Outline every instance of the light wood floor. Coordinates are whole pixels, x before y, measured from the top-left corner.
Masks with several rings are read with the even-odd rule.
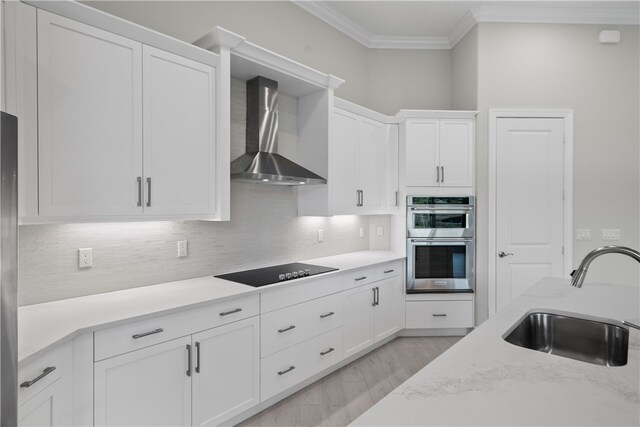
[[[238,425],[243,427],[254,426],[346,426],[369,408],[459,340],[461,337],[401,337],[394,340],[272,406]]]

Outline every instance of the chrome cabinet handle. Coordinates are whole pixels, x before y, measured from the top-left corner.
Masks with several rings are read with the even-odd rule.
[[[146,179],[148,187],[147,202],[146,206],[149,207],[151,206],[151,179],[150,177],[146,177],[148,178]]]
[[[399,205],[399,191],[395,191],[395,206],[398,207]]]
[[[335,314],[334,312],[329,312],[329,313],[321,315],[320,314],[320,318],[324,319],[325,318],[326,318]]]
[[[379,287],[376,287],[375,290],[375,304],[376,306],[379,305]]]
[[[237,313],[242,311],[242,308],[237,308],[226,312],[222,312],[218,314],[221,316],[226,316],[232,314]]]
[[[502,258],[509,256],[514,255],[513,253],[505,253],[504,251],[500,251],[498,254],[499,257]]]
[[[371,305],[374,307],[376,306],[376,288],[372,288],[373,294],[373,301]]]
[[[361,196],[360,206],[362,207],[364,204],[364,191],[362,190],[360,190]]]
[[[186,373],[186,375],[190,377],[192,372],[192,356],[191,345],[187,344],[186,346],[188,358],[188,365]]]
[[[434,317],[446,317],[447,315],[448,314],[441,313],[437,313],[432,315]]]
[[[39,381],[55,370],[56,369],[55,365],[50,367],[46,367],[43,371],[42,373],[32,380],[23,382],[20,385],[21,388],[27,388],[31,386]]]
[[[445,179],[444,166],[440,166],[441,168],[441,182],[444,183],[445,181]]]
[[[283,333],[288,331],[291,330],[295,329],[296,327],[295,325],[291,325],[288,327],[283,329],[279,329],[278,332],[279,333]]]
[[[198,342],[195,343],[196,351],[196,364],[195,371],[196,373],[200,373],[200,343]]]
[[[384,271],[384,274],[386,274],[396,271],[393,269],[389,270]]]
[[[131,335],[133,339],[137,339],[145,337],[150,335],[157,334],[163,332],[163,328],[159,328],[154,330],[138,334]]]
[[[356,281],[360,281],[363,280],[367,278],[367,276],[363,276],[361,277],[353,279]]]
[[[278,375],[283,375],[295,369],[295,365],[294,367],[293,365],[288,368],[282,371],[280,371],[279,370]]]
[[[328,350],[321,352],[320,353],[321,356],[323,356],[332,352],[336,349],[333,348],[329,348]]]
[[[142,177],[137,177],[138,198],[137,202],[137,206],[142,206]]]
[[[360,190],[356,190],[357,199],[356,204],[357,207],[360,206]]]
[[[439,166],[436,166],[436,170],[437,174],[436,181],[438,184],[440,181],[440,170]]]

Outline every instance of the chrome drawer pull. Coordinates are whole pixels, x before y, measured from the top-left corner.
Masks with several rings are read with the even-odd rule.
[[[133,339],[137,339],[151,335],[163,332],[163,328],[159,328],[148,332],[132,335],[132,337]]]
[[[448,315],[446,314],[433,314],[433,317],[445,317]]]
[[[320,353],[321,356],[323,356],[332,352],[336,349],[333,348],[329,348],[328,350],[321,352]]]
[[[232,314],[237,313],[242,311],[242,308],[238,308],[230,311],[224,312],[219,313],[220,316],[226,316]]]
[[[146,206],[149,207],[151,206],[151,178],[149,177],[146,179],[148,186],[147,202]]]
[[[138,195],[137,206],[142,206],[142,177],[137,177]]]
[[[31,386],[45,377],[50,373],[56,369],[55,365],[50,367],[46,367],[41,374],[32,380],[21,383],[20,386],[22,388],[27,388]]]
[[[368,278],[365,276],[361,276],[363,277],[355,278],[355,281],[360,281]]]
[[[296,326],[294,325],[292,325],[288,327],[283,329],[279,329],[278,332],[279,333],[287,332],[288,331],[296,328]]]
[[[320,318],[326,318],[335,314],[334,312],[329,312],[329,313],[321,315],[320,314]]]
[[[192,374],[192,349],[191,345],[187,344],[186,347],[188,359],[188,364],[187,368],[186,375],[190,377]]]
[[[278,375],[283,375],[295,369],[295,366],[291,366],[285,370],[281,371],[278,372]]]
[[[384,274],[386,274],[396,271],[393,269],[389,270],[384,271]]]

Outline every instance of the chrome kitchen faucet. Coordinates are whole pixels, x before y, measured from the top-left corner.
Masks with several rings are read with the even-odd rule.
[[[618,253],[626,255],[633,258],[640,263],[640,252],[625,246],[612,245],[610,246],[606,246],[600,247],[592,251],[585,256],[577,270],[574,270],[571,274],[572,278],[570,284],[575,287],[581,288],[585,278],[590,263],[596,258],[602,255],[610,253]]]

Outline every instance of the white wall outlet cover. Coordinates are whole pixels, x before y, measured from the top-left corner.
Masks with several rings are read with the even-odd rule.
[[[177,257],[179,258],[186,257],[188,254],[188,241],[178,241],[177,246]]]
[[[317,230],[317,238],[318,242],[323,242],[324,238],[324,233],[322,229],[318,229],[320,230]]]
[[[591,240],[591,229],[576,229],[576,234],[575,236],[576,240]]]
[[[600,44],[607,45],[614,45],[619,43],[621,38],[620,31],[616,30],[602,30],[599,34],[599,40]]]
[[[364,227],[360,227],[359,230],[359,237],[362,238],[363,238],[365,233],[364,232]]]
[[[92,248],[82,248],[78,249],[78,268],[88,268],[92,267]]]
[[[377,236],[383,236],[384,234],[384,227],[380,226],[378,226],[377,229]]]
[[[620,231],[620,229],[602,229],[602,233],[601,236],[602,240],[620,240],[621,236]]]

